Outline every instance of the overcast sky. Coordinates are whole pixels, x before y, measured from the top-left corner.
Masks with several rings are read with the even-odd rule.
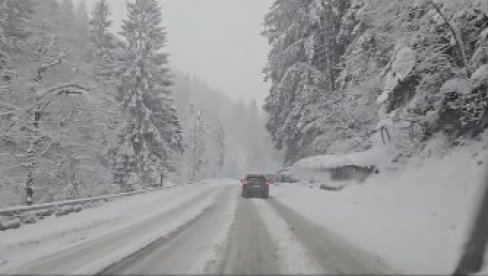
[[[264,83],[262,71],[265,64],[268,48],[266,39],[261,36],[263,18],[274,0],[159,0],[163,10],[163,24],[167,29],[169,41],[167,50],[170,54],[170,61],[172,68],[182,72],[196,75],[210,86],[231,97],[236,100],[241,99],[248,101],[254,99],[262,102],[268,91],[269,84]],[[108,0],[110,5],[113,19],[117,25],[125,15],[126,11],[125,1],[119,0]],[[91,4],[96,0],[89,0],[87,6],[91,12]]]

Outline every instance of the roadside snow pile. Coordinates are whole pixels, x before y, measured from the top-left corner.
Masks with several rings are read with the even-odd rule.
[[[35,224],[26,225],[19,229],[13,229],[0,232],[0,273],[11,272],[23,268],[37,259],[67,251],[73,248],[103,241],[103,237],[124,233],[140,224],[144,224],[137,237],[131,237],[123,242],[124,248],[116,250],[100,259],[97,264],[85,263],[81,274],[87,274],[87,271],[94,272],[116,258],[122,257],[134,252],[144,243],[148,242],[148,238],[159,237],[181,225],[203,210],[205,206],[209,206],[216,194],[216,187],[224,184],[222,181],[214,184],[200,185],[183,185],[172,189],[137,195],[131,197],[113,201],[93,208],[82,210],[78,213],[60,217],[49,217]],[[167,220],[153,219],[167,213]]]
[[[52,215],[57,217],[67,215],[74,212],[78,212],[84,209],[91,208],[107,202],[125,197],[172,188],[176,187],[176,185],[170,182],[165,182],[162,188],[158,188],[128,192],[119,193],[89,198],[85,198],[72,200],[67,200],[48,203],[38,204],[27,206],[13,206],[4,208],[0,208],[0,231],[4,231],[10,229],[20,228],[22,225],[35,223]]]
[[[432,157],[421,165],[417,162],[411,164],[404,171],[391,171],[372,176],[365,181],[363,185],[355,185],[339,192],[322,192],[294,184],[283,184],[274,188],[273,197],[313,221],[342,236],[351,242],[387,260],[390,266],[409,274],[416,273],[427,274],[446,274],[451,272],[460,254],[478,198],[484,170],[486,166],[482,164],[486,156],[488,145],[479,143],[459,148],[440,157]],[[306,164],[318,164],[319,158],[308,160]]]

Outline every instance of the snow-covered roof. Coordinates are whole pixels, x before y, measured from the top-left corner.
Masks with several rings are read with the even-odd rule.
[[[378,150],[366,150],[368,151],[349,153],[351,154],[339,155],[319,155],[299,160],[293,166],[293,168],[305,169],[309,169],[314,170],[335,168],[349,165],[366,166],[377,165],[383,156],[382,151]]]

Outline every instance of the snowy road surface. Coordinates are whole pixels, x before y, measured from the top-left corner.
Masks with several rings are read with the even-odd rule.
[[[136,196],[130,199],[121,200],[68,216],[0,233],[0,273],[43,274],[194,274],[200,273],[223,274],[325,274],[390,274],[394,272],[371,255],[314,223],[273,199],[240,199],[238,182],[230,180],[215,180],[195,185],[188,185],[168,191]],[[81,221],[82,225],[76,225],[75,221]],[[112,213],[110,218],[103,214]]]

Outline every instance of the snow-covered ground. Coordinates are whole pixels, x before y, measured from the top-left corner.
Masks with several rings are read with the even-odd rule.
[[[412,161],[405,170],[393,171],[385,171],[369,178],[362,184],[349,186],[341,191],[320,191],[316,186],[298,183],[276,185],[271,192],[273,197],[313,221],[342,236],[351,242],[384,259],[392,267],[406,273],[428,273],[443,274],[452,272],[464,243],[478,198],[486,165],[481,163],[486,160],[486,150],[481,142],[469,146],[461,147],[442,156],[434,157],[421,161]]]
[[[351,185],[340,191],[326,191],[305,183],[282,183],[271,187],[272,200],[276,200],[315,223],[340,236],[353,245],[375,255],[389,267],[406,274],[446,274],[452,272],[464,243],[480,193],[486,168],[486,146],[480,141],[468,146],[459,147],[440,156],[414,160],[402,170],[384,170],[379,174],[373,175],[361,184]],[[67,264],[61,264],[60,271],[70,271],[74,273],[94,273],[174,231],[199,215],[208,207],[213,206],[213,211],[184,235],[200,240],[201,235],[208,237],[200,243],[186,243],[189,248],[200,248],[198,253],[192,253],[192,266],[187,269],[193,273],[218,270],[219,262],[224,260],[229,234],[235,221],[234,214],[240,208],[251,214],[256,207],[273,244],[277,247],[276,253],[280,267],[283,271],[315,273],[319,269],[307,246],[302,243],[267,201],[258,199],[239,199],[239,183],[235,180],[223,180],[211,179],[197,184],[144,194],[118,200],[76,213],[61,217],[52,217],[31,225],[26,225],[18,229],[0,232],[0,273],[15,272],[39,264],[38,259],[62,252]],[[70,249],[78,250],[85,248],[90,253],[86,260],[73,260],[70,256]],[[224,196],[227,200],[215,200],[225,186],[234,186]],[[252,223],[246,216],[237,225]],[[237,245],[236,252],[249,247]],[[53,263],[44,259],[40,263]]]
[[[74,273],[93,273],[107,265],[136,251],[156,239],[174,230],[202,212],[205,208],[211,205],[222,185],[229,185],[229,181],[222,180],[218,181],[214,180],[210,182],[206,181],[198,184],[181,186],[172,189],[142,194],[118,200],[73,214],[61,217],[52,217],[31,225],[27,225],[22,228],[0,232],[0,273],[16,271],[20,268],[25,269],[25,264],[32,265],[37,259],[61,252],[68,252],[71,248],[101,241],[122,233],[127,237],[133,237],[123,241],[123,245],[108,253],[100,250],[101,257],[94,262],[85,264],[70,271]],[[130,228],[136,225],[145,225],[145,229],[137,229],[135,237],[130,236]],[[160,216],[164,216],[165,221],[159,222],[152,219]]]
[[[310,255],[308,251],[293,234],[286,222],[279,216],[273,208],[271,208],[267,202],[257,199],[252,202],[257,206],[260,215],[269,233],[272,233],[271,238],[277,246],[277,252],[283,271],[292,275],[303,274],[316,275],[325,274],[325,272],[315,259]]]

